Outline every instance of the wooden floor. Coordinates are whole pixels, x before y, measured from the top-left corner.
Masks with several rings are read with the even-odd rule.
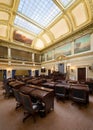
[[[15,108],[16,102],[14,98],[8,98],[10,99],[4,98],[3,94],[4,90],[0,86],[0,130],[93,130],[93,95],[90,95],[89,100],[89,105],[87,108],[83,107],[79,107],[75,104],[76,105],[72,105],[72,101],[69,100],[64,103],[62,101],[58,101],[58,103],[55,98],[54,107],[54,111],[50,112],[45,118],[41,118],[38,114],[36,118],[36,123],[34,123],[32,118],[27,119],[25,123],[22,122],[22,120],[24,116],[23,112],[25,111],[22,108],[16,111]],[[0,85],[1,86],[2,86],[2,84]]]

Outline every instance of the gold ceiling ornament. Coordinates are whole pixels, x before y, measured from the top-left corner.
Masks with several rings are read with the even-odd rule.
[[[66,60],[68,58],[64,55],[61,55],[55,58],[56,61]]]

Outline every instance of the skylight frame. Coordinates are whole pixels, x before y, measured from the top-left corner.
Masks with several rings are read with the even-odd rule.
[[[37,35],[44,29],[42,29],[36,26],[30,22],[23,18],[17,15],[16,16],[14,21],[14,25],[15,25],[24,29],[31,32],[32,33],[36,34]]]
[[[26,0],[20,0],[19,6],[18,9],[18,13],[22,14],[23,15],[28,18],[29,18],[39,24],[40,26],[45,27],[47,26],[55,20],[53,19],[57,19],[55,18],[62,13],[62,12],[55,3],[51,0],[28,0],[30,1]]]
[[[73,3],[77,0],[57,0],[62,6],[63,8],[67,8],[73,4],[71,3]]]

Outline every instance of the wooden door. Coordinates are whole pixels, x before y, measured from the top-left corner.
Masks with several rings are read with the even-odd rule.
[[[49,68],[48,70],[48,76],[52,75],[51,74],[51,70]]]
[[[0,81],[4,80],[3,79],[3,72],[4,71],[0,70]]]
[[[86,79],[86,68],[78,68],[78,74],[77,78],[78,76],[78,81],[85,81]]]

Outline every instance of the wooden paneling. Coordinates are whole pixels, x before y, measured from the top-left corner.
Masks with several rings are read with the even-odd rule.
[[[24,51],[13,49],[11,49],[11,55],[12,59],[19,60],[32,61],[32,54],[33,53]]]
[[[6,47],[0,46],[0,58],[7,58],[8,56],[8,48]]]
[[[29,75],[28,70],[16,70],[15,76],[16,75],[25,75],[23,76],[28,75]]]
[[[35,62],[40,62],[40,54],[35,54]]]

